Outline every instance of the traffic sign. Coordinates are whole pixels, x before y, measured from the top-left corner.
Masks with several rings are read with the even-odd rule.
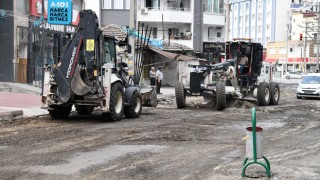
[[[51,24],[63,24],[61,25],[71,24],[72,20],[72,0],[49,0],[48,3],[48,23]]]

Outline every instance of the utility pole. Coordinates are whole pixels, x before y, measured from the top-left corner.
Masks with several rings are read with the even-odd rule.
[[[41,58],[40,58],[42,62],[41,63],[41,69],[42,75],[41,82],[42,80],[41,85],[41,95],[43,95],[44,91],[43,93],[44,88],[42,88],[44,85],[44,71],[45,59],[44,54],[45,46],[46,46],[44,38],[45,36],[44,37],[45,32],[44,15],[45,9],[44,0],[42,0],[42,28],[42,39],[41,54]]]
[[[288,41],[289,37],[289,24],[287,24],[286,31],[287,29],[287,33],[286,37],[287,35],[286,40],[286,64],[285,71],[288,72],[288,48],[289,50],[288,45],[288,43],[289,39]]]
[[[308,33],[307,35],[307,30],[308,26],[307,28],[308,24],[307,19],[306,17],[305,27],[305,31],[304,46],[304,72],[302,73],[306,74],[306,69],[307,71],[306,66],[306,55],[307,41],[307,37]]]
[[[317,30],[317,37],[316,41],[317,47],[317,67],[316,72],[319,72],[320,69],[319,64],[319,33],[320,25],[319,20],[320,22],[319,17],[319,12],[320,14],[319,10],[320,6],[319,7],[319,2],[317,2],[316,12],[317,14],[317,27],[318,25]]]
[[[224,7],[225,11],[225,42],[229,40],[229,36],[230,22],[230,7],[229,0],[225,0],[225,5],[224,3],[225,9]]]

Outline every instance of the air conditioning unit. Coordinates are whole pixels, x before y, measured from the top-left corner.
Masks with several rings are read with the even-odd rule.
[[[141,8],[140,12],[141,10],[141,14],[147,14],[148,12],[148,8]]]

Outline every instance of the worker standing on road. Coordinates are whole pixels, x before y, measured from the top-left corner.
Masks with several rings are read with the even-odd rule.
[[[151,70],[149,71],[150,83],[151,86],[155,86],[156,72],[154,67],[151,67]]]
[[[157,94],[160,94],[160,89],[162,84],[163,76],[162,68],[161,65],[158,69],[158,71],[156,73],[157,87]]]

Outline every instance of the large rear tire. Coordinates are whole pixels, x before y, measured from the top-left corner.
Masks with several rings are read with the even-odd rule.
[[[123,87],[121,83],[117,82],[112,85],[110,95],[110,106],[109,110],[110,112],[104,115],[111,121],[118,121],[122,118],[123,114],[124,106],[124,96]]]
[[[57,106],[52,108],[54,109],[49,110],[49,115],[50,115],[52,119],[67,119],[69,116],[71,111],[72,105],[68,105],[70,106]]]
[[[271,82],[270,85],[271,97],[270,101],[270,105],[277,105],[279,103],[280,97],[280,91],[279,84],[275,82]]]
[[[261,82],[258,87],[257,97],[258,105],[261,106],[268,106],[270,103],[271,96],[269,84],[266,82]]]
[[[225,82],[221,81],[218,81],[216,85],[216,102],[217,110],[221,111],[225,109],[226,107],[226,97]]]
[[[142,109],[142,98],[139,92],[137,91],[135,91],[132,96],[131,104],[129,106],[125,106],[124,109],[124,111],[125,117],[130,118],[136,118],[140,116]]]
[[[186,97],[183,83],[178,81],[177,83],[176,81],[175,90],[176,102],[178,109],[181,109],[186,107]]]
[[[92,106],[78,105],[75,106],[75,107],[78,114],[83,115],[91,115],[94,109],[94,107]]]

